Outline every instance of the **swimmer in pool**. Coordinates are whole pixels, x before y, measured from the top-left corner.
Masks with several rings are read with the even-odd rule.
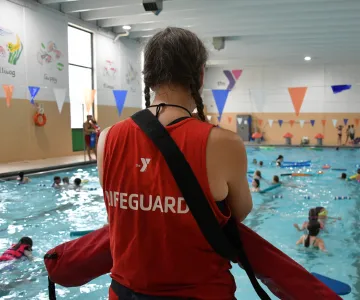
[[[52,187],[57,188],[59,188],[61,183],[61,178],[58,176],[56,176],[53,178],[53,182]]]
[[[347,176],[346,173],[342,173],[340,177],[340,179],[345,180],[346,180]]]
[[[277,166],[281,166],[282,163],[284,159],[285,158],[281,155],[280,154],[276,160],[276,164]]]
[[[274,185],[280,184],[286,187],[288,187],[299,188],[300,186],[286,182],[287,183],[280,181],[279,176],[275,175],[274,174],[271,184]]]
[[[263,167],[263,161],[260,161],[259,164],[260,167]]]
[[[19,184],[25,184],[30,182],[30,181],[29,177],[25,177],[24,174],[24,172],[19,172],[18,175],[17,180]]]
[[[316,220],[320,223],[321,227],[321,229],[324,229],[325,224],[324,223],[326,219],[341,220],[341,217],[332,217],[328,216],[328,211],[323,207],[317,207],[309,210],[309,220],[304,222],[302,226],[300,227],[298,224],[294,224],[294,226],[298,231],[302,231],[306,229],[310,221],[315,220]]]
[[[256,170],[253,176],[254,179],[258,179],[259,180],[263,179],[262,176],[261,171],[257,170]]]
[[[68,186],[70,184],[69,181],[69,177],[64,177],[62,180],[64,186]]]
[[[357,175],[355,179],[355,180],[359,181],[360,179],[360,167],[357,171]]]
[[[260,192],[260,180],[256,178],[254,178],[252,182],[251,192]]]
[[[319,248],[321,251],[326,252],[324,241],[316,236],[319,234],[321,228],[321,224],[316,220],[311,220],[313,221],[310,221],[307,227],[308,233],[307,235],[303,235],[296,243],[296,245],[303,244],[307,249],[311,246],[314,248]]]
[[[27,237],[22,237],[18,243],[13,245],[0,256],[0,262],[9,261],[20,259],[20,258],[25,257],[31,260],[33,259],[32,254],[32,248],[33,242],[31,238]]]
[[[74,181],[74,188],[77,189],[81,188],[81,182],[82,182],[80,178],[75,178]]]
[[[254,158],[252,163],[256,165],[257,165],[257,160],[255,159]]]

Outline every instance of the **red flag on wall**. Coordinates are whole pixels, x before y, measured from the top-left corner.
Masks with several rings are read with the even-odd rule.
[[[259,127],[260,126],[261,128],[263,121],[262,119],[258,119],[257,122]]]
[[[327,125],[326,124],[326,120],[321,120],[323,126]]]
[[[360,120],[356,118],[355,121],[356,126],[359,126],[359,122]]]
[[[228,118],[228,122],[231,123],[232,121],[232,117],[230,115]]]
[[[290,120],[289,122],[291,127],[294,125],[295,121],[296,120]]]
[[[296,87],[292,88],[288,88],[289,93],[293,104],[296,115],[298,116],[300,112],[302,105],[307,89],[307,87]]]

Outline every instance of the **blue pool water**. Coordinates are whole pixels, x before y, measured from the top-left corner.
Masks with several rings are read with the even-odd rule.
[[[337,179],[342,172],[327,170],[322,175],[310,177],[281,177],[284,182],[288,180],[300,188],[279,188],[265,194],[253,193],[254,209],[245,222],[251,228],[310,271],[326,275],[350,284],[353,290],[352,294],[342,297],[347,300],[360,298],[360,234],[358,230],[360,225],[360,183],[346,182]],[[0,270],[0,299],[48,299],[46,274],[42,261],[42,257],[48,249],[70,239],[69,232],[73,230],[83,230],[99,228],[106,222],[106,214],[95,166],[56,173],[61,176],[80,177],[90,179],[82,191],[66,190],[57,190],[50,188],[54,174],[32,177],[32,181],[29,185],[18,186],[12,182],[0,183],[0,251],[7,249],[9,245],[25,235],[31,236],[34,241],[34,255],[38,258],[33,262],[18,262],[12,270]],[[347,174],[356,174],[356,164],[360,163],[360,151],[325,149],[321,151],[315,151],[304,148],[278,148],[270,150],[248,147],[249,170],[257,169],[251,163],[254,158],[266,162],[261,170],[264,178],[270,180],[273,175],[293,172],[317,172],[326,163],[335,168],[347,168]],[[293,226],[294,223],[302,224],[307,218],[309,207],[322,206],[327,208],[330,216],[339,216],[343,219],[334,223],[327,221],[326,230],[321,235],[329,252],[325,253],[314,250],[307,250],[294,244],[301,235]],[[110,280],[108,276],[103,276],[82,287],[69,289],[57,286],[57,299],[107,299],[107,292]],[[235,266],[233,272],[238,286],[236,295],[238,299],[258,299],[249,282],[245,273]],[[293,170],[277,168],[269,164],[280,154],[284,155],[286,161],[312,160],[312,166]],[[351,196],[351,200],[334,200],[334,196]],[[93,192],[86,189],[95,187],[99,188]],[[273,197],[275,194],[283,198]],[[45,183],[46,187],[38,186]]]

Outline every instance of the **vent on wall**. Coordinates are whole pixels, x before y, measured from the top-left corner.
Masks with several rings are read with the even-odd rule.
[[[223,37],[214,37],[212,43],[214,47],[214,49],[218,50],[219,51],[225,48],[225,38]]]

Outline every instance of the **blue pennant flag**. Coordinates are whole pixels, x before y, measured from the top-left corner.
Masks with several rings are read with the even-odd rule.
[[[335,94],[342,92],[346,90],[350,90],[352,86],[353,85],[332,85],[331,87],[334,95]]]
[[[315,120],[310,120],[310,122],[312,126],[313,127],[315,123]]]
[[[28,89],[29,89],[31,100],[30,98],[30,103],[34,105],[35,104],[35,100],[34,102],[36,96],[38,93],[40,89],[40,87],[33,86],[29,86]]]
[[[122,112],[126,98],[127,94],[127,90],[113,90],[113,92],[115,99],[116,104],[118,112],[119,117],[120,116]]]
[[[344,122],[345,126],[347,125],[348,121],[349,120],[344,118]]]
[[[219,115],[219,120],[220,120],[222,115],[227,98],[230,91],[228,90],[212,90],[212,92],[216,105],[218,109]]]
[[[279,126],[281,127],[283,123],[283,120],[278,120]]]

